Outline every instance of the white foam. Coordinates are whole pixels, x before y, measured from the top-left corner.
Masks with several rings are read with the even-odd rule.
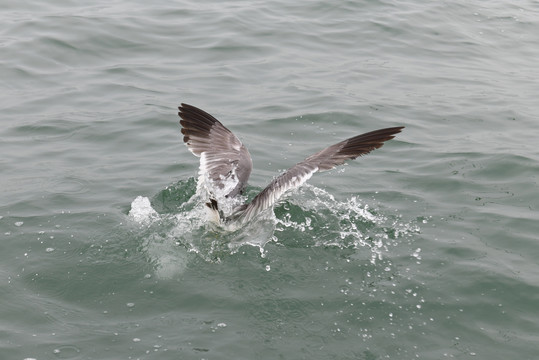
[[[147,197],[139,196],[135,198],[131,204],[131,209],[129,212],[129,216],[135,221],[139,223],[147,223],[152,221],[158,217],[158,213],[153,209],[149,200]]]

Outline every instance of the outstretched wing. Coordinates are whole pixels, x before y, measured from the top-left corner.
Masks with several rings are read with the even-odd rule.
[[[252,169],[252,162],[251,157],[247,149],[235,135],[213,116],[194,106],[182,103],[179,108],[180,123],[182,127],[181,131],[184,136],[183,140],[191,152],[200,158],[200,174],[211,181],[210,187],[216,187],[222,190],[227,188],[226,197],[233,197],[240,193],[246,185]]]
[[[286,191],[300,186],[308,180],[312,175],[318,171],[322,171],[329,170],[339,165],[343,164],[346,160],[353,159],[366,154],[382,146],[384,142],[394,138],[395,134],[399,133],[405,127],[393,127],[373,131],[344,140],[310,156],[301,162],[295,165],[277,177],[249,203],[239,207],[230,219],[242,222],[247,222],[259,213],[272,206]]]

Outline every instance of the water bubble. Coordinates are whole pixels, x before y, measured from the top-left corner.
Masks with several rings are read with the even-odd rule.
[[[23,221],[17,221],[19,222],[15,222],[14,225],[18,227],[22,226],[24,223]]]
[[[131,302],[127,303],[126,302],[126,306],[131,308],[132,307],[136,306],[135,305],[135,303]]]
[[[46,248],[46,252],[53,252],[55,249],[51,247],[47,247],[49,248]]]

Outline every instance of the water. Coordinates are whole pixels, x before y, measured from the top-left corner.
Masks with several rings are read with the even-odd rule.
[[[539,329],[538,162],[538,49],[537,2],[413,2],[409,1],[321,2],[109,2],[80,3],[71,1],[27,2],[7,1],[0,11],[0,76],[2,120],[0,127],[0,354],[7,359],[441,359],[536,358]],[[183,101],[210,111],[241,138],[253,156],[254,168],[247,194],[254,197],[277,173],[316,151],[349,136],[384,127],[405,125],[406,129],[384,147],[331,172],[314,175],[308,185],[288,195],[272,213],[243,229],[227,233],[206,224],[194,200],[198,162],[182,143],[176,108]]]

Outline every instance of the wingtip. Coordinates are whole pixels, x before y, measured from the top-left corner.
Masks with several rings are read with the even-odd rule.
[[[180,105],[178,107],[179,112],[178,113],[179,116],[189,109],[189,108],[193,108],[193,107],[189,105],[184,103],[180,103]]]
[[[387,128],[387,130],[392,131],[394,131],[395,135],[397,133],[399,133],[406,127],[404,126],[397,126],[395,127]]]
[[[183,110],[196,109],[201,110],[192,105],[185,103],[180,103],[180,106],[177,108],[181,111]]]

